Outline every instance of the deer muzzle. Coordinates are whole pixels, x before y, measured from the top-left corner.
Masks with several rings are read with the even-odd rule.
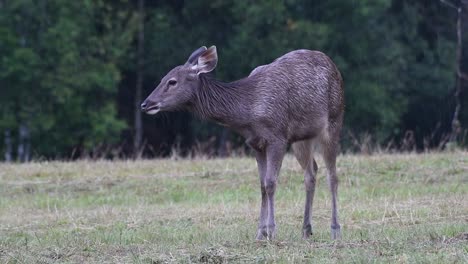
[[[160,103],[156,103],[148,100],[145,100],[141,105],[141,111],[148,114],[153,115],[157,113],[161,110],[160,105]]]

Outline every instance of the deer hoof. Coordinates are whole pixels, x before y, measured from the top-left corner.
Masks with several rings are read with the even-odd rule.
[[[308,239],[312,234],[313,236],[312,227],[310,226],[308,226],[303,229],[303,234],[302,238],[304,239]]]
[[[265,240],[267,236],[266,228],[259,228],[257,231],[256,240],[259,241]]]
[[[331,230],[331,239],[334,240],[341,240],[341,231],[339,227],[334,229],[333,227]]]
[[[271,225],[273,226],[267,226],[266,232],[266,236],[268,240],[273,240],[276,234],[275,227],[275,225]]]

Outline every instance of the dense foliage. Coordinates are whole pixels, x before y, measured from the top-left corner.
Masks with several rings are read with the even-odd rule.
[[[34,157],[70,157],[103,152],[107,154],[128,155],[133,153],[135,93],[137,71],[138,19],[144,20],[144,39],[143,96],[149,94],[161,77],[173,67],[184,62],[191,51],[202,45],[217,45],[220,58],[216,73],[218,78],[228,81],[245,76],[256,66],[267,63],[290,50],[304,48],[324,51],[334,60],[342,72],[345,81],[346,101],[345,130],[343,134],[344,149],[354,149],[368,134],[378,145],[393,142],[414,142],[418,147],[437,146],[449,131],[453,113],[456,72],[456,10],[438,1],[380,0],[330,0],[326,1],[284,0],[237,1],[233,0],[188,1],[176,0],[146,1],[143,14],[137,7],[137,1],[120,0],[46,1],[19,0],[0,1],[0,140],[0,151],[15,146],[11,152],[17,153],[27,140]],[[221,154],[231,147],[241,146],[241,139],[216,125],[194,119],[188,113],[169,113],[154,117],[144,116],[143,134],[145,155],[168,154],[172,148],[195,149]],[[467,92],[462,92],[461,126],[467,128],[468,118]],[[464,22],[462,27],[468,29],[468,23]],[[468,62],[466,55],[461,63]]]

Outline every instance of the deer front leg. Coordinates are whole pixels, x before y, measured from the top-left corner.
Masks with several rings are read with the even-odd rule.
[[[274,199],[278,176],[286,150],[287,144],[274,144],[268,146],[266,150],[266,158],[267,162],[266,175],[264,181],[265,190],[267,195],[268,213],[266,228],[266,235],[267,239],[271,240],[274,238],[276,231],[275,214],[274,203]]]
[[[303,229],[303,238],[305,239],[309,238],[312,233],[312,227],[310,218],[314,195],[315,192],[316,176],[318,168],[316,162],[312,157],[312,162],[308,164],[308,165],[305,171],[304,177],[304,181],[306,192],[306,196],[304,212]]]
[[[266,191],[264,183],[265,182],[266,170],[267,163],[266,160],[266,156],[265,152],[261,151],[256,151],[256,157],[260,181],[261,191],[261,201],[260,214],[257,233],[256,238],[258,240],[262,240],[266,238],[267,232],[267,215],[268,217],[267,196]]]

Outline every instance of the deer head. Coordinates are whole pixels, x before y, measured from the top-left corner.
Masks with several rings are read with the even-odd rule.
[[[208,73],[214,70],[217,64],[217,54],[216,47],[212,46],[207,49],[204,45],[191,54],[186,63],[183,65],[178,66],[171,70],[166,76],[162,78],[161,82],[141,105],[141,110],[146,113],[154,115],[160,111],[169,111],[184,107],[192,98],[196,90],[200,88],[201,84],[200,78],[200,74]]]

